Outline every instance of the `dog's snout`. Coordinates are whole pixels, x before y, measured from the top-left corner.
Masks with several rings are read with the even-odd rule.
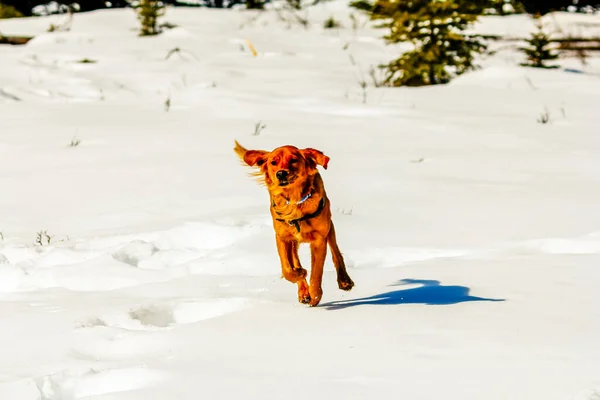
[[[284,170],[279,170],[281,171],[277,171],[276,175],[277,179],[281,180],[285,180],[288,176],[288,171]]]

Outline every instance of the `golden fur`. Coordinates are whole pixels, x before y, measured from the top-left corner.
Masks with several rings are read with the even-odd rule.
[[[257,150],[247,150],[236,141],[234,150],[245,165],[257,168],[251,175],[266,187],[270,196],[270,210],[276,235],[276,243],[281,263],[283,277],[289,281],[298,285],[298,298],[301,303],[307,303],[313,306],[319,305],[322,295],[322,282],[323,268],[327,252],[327,245],[331,249],[333,262],[337,272],[338,287],[343,290],[351,290],[354,284],[347,272],[342,255],[337,244],[334,227],[331,217],[330,203],[325,191],[323,180],[317,169],[319,165],[327,169],[329,158],[320,151],[312,148],[300,149],[293,146],[282,146],[271,151]],[[300,264],[298,249],[300,243],[309,243],[311,248],[311,272],[309,282],[306,281],[307,272]],[[283,178],[277,175],[285,173]]]

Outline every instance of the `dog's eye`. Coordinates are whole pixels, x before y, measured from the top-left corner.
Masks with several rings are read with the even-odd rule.
[[[275,166],[276,164],[277,166],[277,162],[275,161],[271,161],[271,165]]]
[[[289,163],[292,164],[297,163],[298,161],[298,159],[297,158],[294,158],[290,159]]]

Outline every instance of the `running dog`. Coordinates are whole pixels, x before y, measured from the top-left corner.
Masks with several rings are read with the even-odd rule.
[[[277,250],[280,258],[283,277],[291,283],[296,283],[298,287],[298,299],[300,303],[317,306],[322,299],[322,276],[328,245],[331,250],[333,262],[336,269],[338,286],[341,290],[348,291],[355,285],[347,272],[343,257],[337,244],[335,230],[331,217],[330,202],[326,195],[323,180],[316,166],[326,169],[330,158],[318,150],[310,148],[300,149],[289,145],[276,148],[270,152],[262,150],[247,150],[236,141],[234,151],[247,166],[259,168],[253,175],[266,186],[270,196],[270,211],[275,232]],[[307,280],[307,271],[301,266],[298,253],[299,243],[309,243],[311,252],[311,270],[309,284]]]

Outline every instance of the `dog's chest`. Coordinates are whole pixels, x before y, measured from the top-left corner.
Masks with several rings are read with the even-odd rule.
[[[316,238],[318,236],[318,232],[313,229],[309,222],[299,222],[299,231],[295,226],[284,223],[285,227],[277,232],[286,239],[301,242],[313,242]]]

